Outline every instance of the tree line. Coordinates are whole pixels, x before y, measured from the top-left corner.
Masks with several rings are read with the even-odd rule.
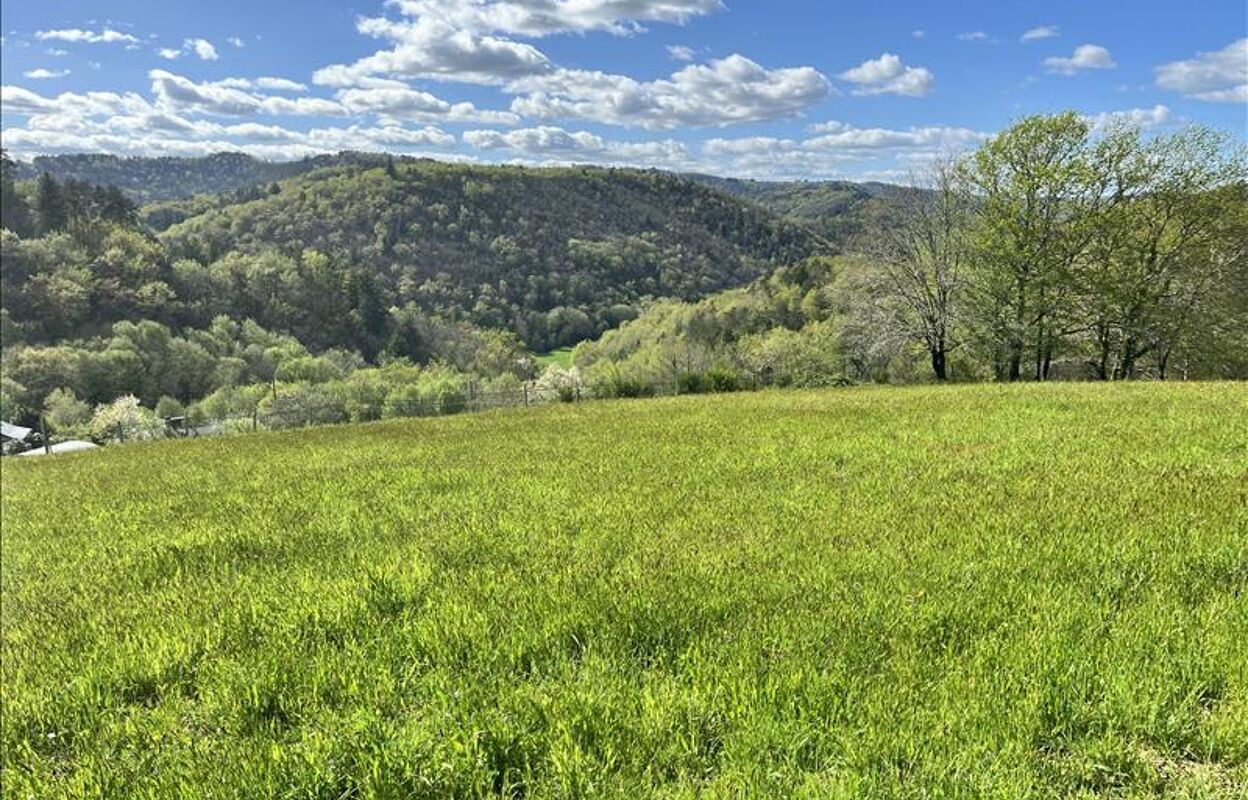
[[[1219,134],[1197,127],[1151,138],[1127,124],[1099,130],[1074,113],[1026,118],[967,155],[942,159],[872,209],[848,256],[776,271],[768,280],[695,303],[655,303],[641,318],[578,348],[576,363],[584,370],[641,386],[661,376],[697,384],[697,376],[714,370],[721,385],[820,385],[842,381],[990,380],[1115,379],[1186,377],[1248,378],[1248,187],[1244,153]]]

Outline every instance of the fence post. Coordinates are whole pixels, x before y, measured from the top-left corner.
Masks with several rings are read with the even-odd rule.
[[[522,386],[523,392],[524,406],[527,407],[529,406],[529,397],[528,384],[526,383]]]
[[[258,408],[254,408],[252,415],[252,432],[255,433],[258,427]]]

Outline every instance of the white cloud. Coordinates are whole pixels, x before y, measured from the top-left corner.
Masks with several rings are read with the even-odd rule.
[[[169,60],[176,60],[182,55],[182,51],[180,49],[168,48],[161,48],[157,50],[157,54],[162,58]]]
[[[509,92],[524,95],[513,100],[511,110],[523,116],[545,119],[578,118],[604,123],[658,129],[669,129],[684,126],[714,126],[791,117],[825,97],[831,89],[825,76],[810,67],[768,70],[738,53],[728,57],[680,69],[667,80],[641,82],[625,76],[579,70],[559,70],[543,76],[515,81],[506,87]]]
[[[943,126],[915,127],[903,130],[857,127],[837,120],[810,126],[812,132],[820,134],[803,140],[769,137],[753,137],[707,140],[702,146],[702,152],[717,173],[759,178],[794,179],[852,175],[858,179],[870,178],[892,180],[903,178],[910,172],[904,166],[919,165],[946,154],[972,148],[986,139],[988,134],[964,128]]]
[[[55,40],[78,43],[115,43],[138,44],[138,39],[132,35],[107,28],[100,31],[95,31],[80,29],[68,29],[46,30],[36,32],[36,38],[43,40]]]
[[[671,140],[635,142],[611,141],[586,131],[571,132],[559,127],[542,126],[505,132],[490,130],[471,130],[464,133],[461,139],[476,150],[509,152],[514,160],[524,163],[587,163],[661,167],[668,169],[688,169],[694,166],[684,145]]]
[[[1071,57],[1052,57],[1045,59],[1044,64],[1049,72],[1065,75],[1072,75],[1081,70],[1114,68],[1116,65],[1107,49],[1101,46],[1092,44],[1086,44],[1076,47]]]
[[[309,89],[305,84],[282,78],[265,76],[253,79],[243,78],[227,78],[214,82],[213,85],[222,87],[248,90],[253,88],[302,93]]]
[[[33,79],[55,79],[67,76],[72,72],[68,69],[50,70],[43,68],[39,68],[24,72],[23,74],[26,78]]]
[[[426,92],[416,90],[404,85],[373,88],[353,88],[338,92],[338,99],[350,113],[372,113],[391,118],[418,120],[437,120],[451,122],[466,122],[511,125],[519,122],[519,118],[514,113],[480,110],[470,102],[451,103]]]
[[[412,23],[402,23],[376,18],[361,19],[357,26],[362,33],[395,41],[394,49],[380,51],[349,65],[332,65],[317,71],[313,78],[315,83],[334,86],[365,85],[365,79],[376,76],[433,78],[471,83],[499,84],[515,78],[547,71],[551,67],[547,57],[532,45],[458,29],[441,20],[423,17]]]
[[[157,69],[149,72],[152,92],[160,106],[178,111],[190,111],[225,116],[246,116],[258,114],[283,115],[344,115],[345,111],[338,102],[320,98],[289,98],[256,94],[238,89],[239,79],[229,79],[216,83],[197,83],[186,77]]]
[[[990,38],[986,32],[982,31],[973,31],[971,32],[964,32],[957,35],[957,39],[961,41],[988,41]]]
[[[45,51],[48,55],[55,57],[62,57],[68,55],[68,51],[58,48],[50,48]]]
[[[645,21],[678,24],[720,8],[721,0],[474,0],[391,0],[388,5],[398,10],[403,18],[363,17],[356,22],[359,32],[392,42],[393,46],[350,64],[330,65],[314,74],[315,83],[342,87],[366,85],[365,80],[378,77],[429,78],[498,86],[521,77],[545,73],[553,69],[547,56],[535,47],[509,37],[541,37],[558,33],[602,31],[625,36],[643,31]]]
[[[436,127],[411,128],[392,121],[373,126],[319,127],[305,131],[251,122],[228,124],[185,117],[173,110],[149,103],[138,95],[118,95],[109,93],[63,94],[49,98],[19,87],[5,86],[0,92],[4,112],[29,116],[26,127],[5,127],[5,146],[19,156],[64,152],[102,152],[126,155],[200,155],[223,151],[244,151],[263,158],[283,159],[347,149],[419,153],[447,148],[455,144],[455,137]]]
[[[1167,124],[1171,118],[1171,111],[1167,106],[1159,104],[1151,108],[1136,108],[1112,112],[1107,112],[1087,117],[1094,130],[1100,131],[1115,125],[1124,124],[1146,130]]]
[[[686,62],[694,60],[695,56],[695,52],[691,47],[683,45],[669,45],[666,49],[670,57],[676,60]]]
[[[227,38],[226,42],[237,48],[241,48],[245,47],[245,43],[240,37],[232,36]]]
[[[1155,68],[1156,85],[1160,88],[1177,92],[1187,97],[1210,102],[1248,102],[1248,38],[1242,38],[1217,51],[1200,53],[1193,59],[1168,63]]]
[[[392,0],[389,4],[409,18],[441,20],[461,30],[510,34],[532,37],[571,32],[604,31],[619,35],[629,35],[645,30],[640,23],[651,22],[682,24],[694,17],[707,14],[721,7],[721,0],[476,0],[470,3],[459,0]]]
[[[213,44],[205,39],[201,38],[193,38],[184,40],[183,49],[189,52],[194,52],[201,60],[210,61],[218,60],[219,56]]]
[[[858,95],[875,95],[887,93],[913,97],[923,97],[931,91],[935,78],[928,69],[921,67],[910,67],[905,65],[898,56],[886,52],[877,59],[865,61],[860,65],[842,73],[838,77],[842,80],[855,84],[852,93]]]
[[[1050,25],[1046,25],[1033,28],[1028,30],[1021,35],[1020,40],[1023,43],[1057,37],[1060,35],[1058,26]]]
[[[917,29],[911,32],[911,37],[915,39],[923,39],[926,35],[925,31],[921,29]]]

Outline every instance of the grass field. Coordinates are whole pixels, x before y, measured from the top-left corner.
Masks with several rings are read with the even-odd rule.
[[[566,369],[570,368],[572,365],[573,348],[563,348],[561,349],[553,350],[547,353],[537,355],[535,360],[540,367],[544,368],[547,366],[554,364]]]
[[[455,417],[118,448],[3,465],[3,776],[5,797],[851,797],[1244,797],[1248,779],[1248,387],[1139,384],[833,390],[591,403]]]

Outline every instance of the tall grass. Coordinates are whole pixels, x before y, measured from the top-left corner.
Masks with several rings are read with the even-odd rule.
[[[621,401],[223,439],[139,445],[3,465],[2,752],[5,797],[1021,797],[1243,797],[1248,780],[1248,390],[1213,384],[865,389]]]

